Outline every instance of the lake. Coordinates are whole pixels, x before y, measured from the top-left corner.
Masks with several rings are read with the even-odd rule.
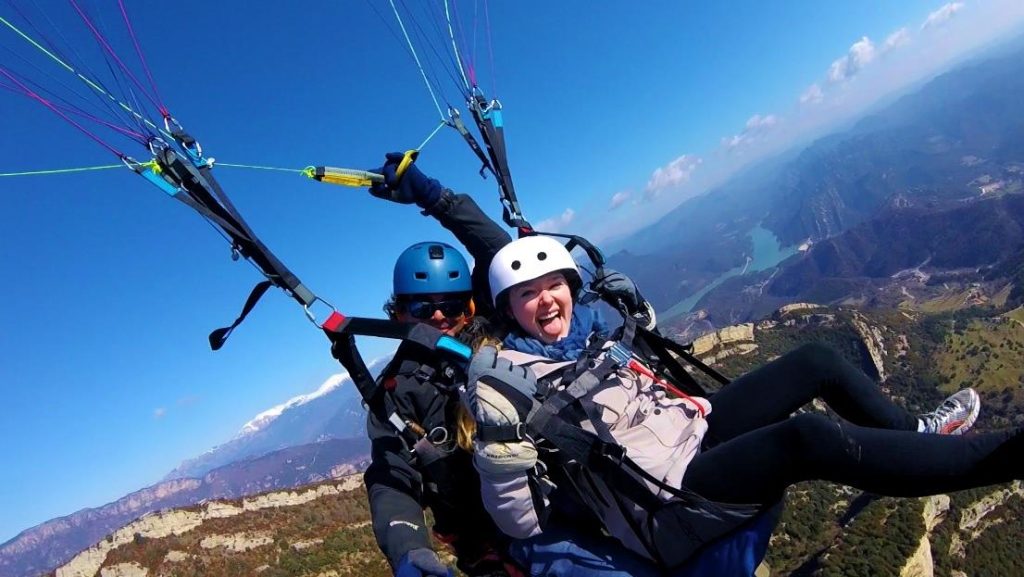
[[[665,320],[690,312],[697,303],[703,296],[729,278],[750,272],[758,272],[774,267],[798,251],[799,246],[783,247],[775,235],[769,230],[758,225],[748,233],[753,243],[753,257],[748,256],[748,264],[728,270],[702,289],[665,311],[657,313],[660,319]]]

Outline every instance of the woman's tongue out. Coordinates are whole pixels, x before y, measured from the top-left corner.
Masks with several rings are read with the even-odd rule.
[[[567,333],[566,329],[568,325],[567,320],[563,318],[561,310],[557,308],[537,316],[537,323],[542,334],[553,342]]]

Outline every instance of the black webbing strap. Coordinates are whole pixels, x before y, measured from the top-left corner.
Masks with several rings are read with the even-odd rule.
[[[324,328],[325,332],[332,341],[332,353],[347,371],[360,395],[371,410],[377,409],[378,413],[376,416],[383,422],[388,421],[388,415],[384,414],[385,409],[382,397],[382,390],[377,384],[367,367],[355,344],[355,335],[348,331],[334,332]]]
[[[486,178],[486,172],[489,171],[493,174],[496,174],[493,166],[474,136],[468,131],[457,110],[453,108],[449,108],[449,112],[451,119],[451,124],[463,137],[474,153],[482,163],[479,173],[482,177]]]
[[[251,246],[251,257],[267,277],[275,281],[276,285],[283,288],[301,304],[305,306],[311,306],[316,299],[315,295],[272,253],[252,231],[230,201],[213,175],[210,167],[204,166],[198,170],[225,208],[242,227],[247,234]]]
[[[503,209],[503,219],[509,226],[522,230],[533,230],[531,226],[522,214],[512,182],[507,160],[502,123],[495,124],[494,119],[495,114],[500,115],[501,105],[496,101],[492,101],[489,105],[481,95],[476,95],[470,98],[469,107],[483,139],[491,160],[492,171],[495,175],[502,193],[501,198]]]
[[[637,327],[637,338],[633,342],[641,342],[651,349],[660,361],[666,366],[673,377],[682,381],[687,387],[693,387],[694,392],[689,394],[696,394],[700,396],[707,396],[708,394],[673,356],[673,353],[685,361],[724,386],[732,381],[701,361],[692,354],[692,345],[682,345],[664,336],[641,327]]]
[[[208,219],[230,237],[233,248],[256,265],[268,280],[254,286],[243,308],[243,312],[232,325],[213,331],[209,336],[211,346],[215,351],[222,347],[235,327],[242,322],[268,288],[264,283],[268,282],[283,289],[305,307],[312,305],[317,299],[299,280],[256,236],[235,208],[214,177],[208,165],[198,168],[189,160],[183,157],[170,148],[164,148],[155,152],[156,160],[164,172],[187,193],[173,196],[192,208]],[[176,133],[175,137],[182,146],[187,147],[195,141],[183,133]]]
[[[273,284],[270,280],[266,280],[259,283],[254,287],[247,299],[240,314],[232,324],[227,327],[220,328],[211,332],[208,337],[211,349],[215,351],[220,349],[232,332],[246,317],[263,295]]]
[[[481,442],[516,442],[524,439],[523,433],[524,429],[522,423],[518,423],[513,425],[491,425],[479,424],[476,429],[475,438]]]

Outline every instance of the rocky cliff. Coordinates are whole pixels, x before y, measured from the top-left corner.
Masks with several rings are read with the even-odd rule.
[[[111,552],[120,547],[146,539],[158,539],[173,535],[180,535],[190,532],[209,520],[233,517],[248,511],[301,505],[324,497],[352,491],[362,486],[362,475],[351,475],[333,483],[328,483],[298,491],[286,491],[264,494],[251,498],[243,499],[239,505],[220,502],[209,502],[195,509],[161,511],[149,514],[119,529],[101,541],[75,556],[71,561],[56,570],[56,577],[95,577]],[[230,551],[243,551],[273,543],[274,539],[269,533],[241,533],[205,537],[201,542],[204,549],[221,548]],[[148,571],[135,563],[124,563],[105,569],[104,577],[136,575],[140,577],[148,575]]]
[[[208,499],[237,497],[270,490],[294,487],[350,474],[362,468],[368,459],[369,447],[365,438],[342,440],[334,440],[278,451],[259,458],[243,461],[213,470],[201,478],[187,478],[165,481],[133,493],[102,507],[86,509],[65,517],[55,519],[23,532],[0,547],[0,575],[13,577],[34,576],[51,570],[111,532],[148,513],[161,509],[185,506]]]

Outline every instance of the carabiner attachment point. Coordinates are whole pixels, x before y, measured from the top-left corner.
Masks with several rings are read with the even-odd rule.
[[[317,317],[311,309],[318,301],[330,309],[327,314],[324,315],[325,322],[332,314],[337,313],[337,309],[331,304],[318,296],[316,296],[309,305],[304,305],[303,308],[308,319],[318,328],[323,328],[323,324],[317,320]]]

